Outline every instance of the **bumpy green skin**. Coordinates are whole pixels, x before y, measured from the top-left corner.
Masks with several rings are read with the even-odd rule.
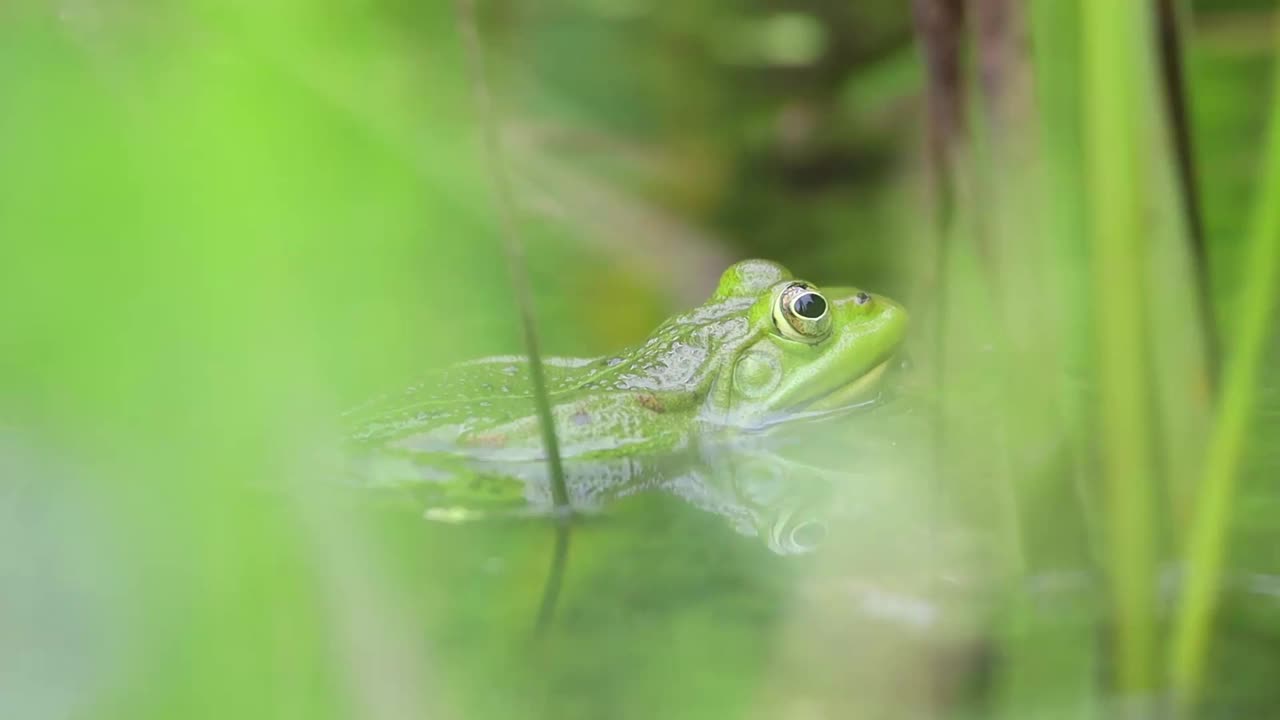
[[[830,336],[812,344],[785,337],[775,322],[774,309],[783,290],[794,278],[788,270],[772,261],[750,260],[734,264],[724,273],[713,296],[704,305],[665,321],[643,344],[613,356],[593,359],[548,358],[543,362],[562,452],[566,459],[600,460],[684,449],[698,434],[726,429],[756,428],[795,417],[859,404],[874,398],[874,381],[904,336],[907,315],[901,306],[879,295],[857,302],[857,288],[822,288],[831,318]],[[397,395],[378,399],[348,413],[354,443],[364,448],[403,457],[430,458],[431,465],[449,457],[483,461],[526,462],[543,458],[525,358],[509,355],[460,364]]]

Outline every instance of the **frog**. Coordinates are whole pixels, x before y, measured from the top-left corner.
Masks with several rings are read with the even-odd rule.
[[[742,534],[763,536],[774,553],[791,554],[813,550],[824,523],[810,511],[822,507],[808,479],[822,474],[776,457],[747,439],[803,421],[814,422],[876,405],[883,379],[905,338],[909,314],[891,298],[854,287],[820,287],[773,261],[754,259],[734,263],[722,275],[707,302],[662,322],[645,341],[621,352],[594,358],[544,357],[542,367],[571,506],[577,510],[598,510],[641,491],[662,490],[725,519]],[[542,515],[554,508],[527,357],[495,356],[461,363],[430,375],[397,393],[379,397],[347,412],[353,472],[365,487],[413,488],[429,519],[454,522],[497,514]],[[759,493],[763,476],[773,478],[770,493]]]
[[[891,298],[851,287],[825,288],[795,277],[784,266],[769,260],[744,260],[727,268],[706,303],[664,321],[642,344],[599,358],[544,357],[542,365],[561,457],[592,459],[677,450],[702,434],[758,430],[780,422],[853,408],[875,402],[882,376],[904,339],[909,315]],[[496,356],[460,363],[393,394],[376,399],[345,413],[354,444],[410,454],[448,454],[485,460],[524,461],[546,459],[526,357]]]

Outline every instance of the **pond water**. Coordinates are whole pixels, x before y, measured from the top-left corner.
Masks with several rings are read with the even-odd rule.
[[[1089,539],[1062,529],[1086,524],[1076,497],[1059,507],[1034,506],[1020,531],[1026,546],[1017,558],[997,498],[958,497],[992,485],[933,469],[928,402],[908,392],[842,417],[790,424],[657,457],[566,463],[569,490],[579,513],[561,527],[552,516],[545,468],[541,463],[481,465],[476,478],[502,477],[524,488],[523,495],[488,505],[438,491],[439,479],[360,490],[350,500],[374,529],[423,622],[414,639],[426,650],[439,699],[459,717],[695,718],[989,717],[999,713],[1073,718],[1085,712],[1163,715],[1168,709],[1161,694],[1109,696],[1111,622],[1105,576]],[[1260,428],[1243,492],[1206,698],[1205,717],[1262,717],[1280,702],[1280,537],[1274,432],[1280,409],[1274,388],[1262,400]],[[1170,559],[1160,567],[1157,616],[1161,647],[1179,589],[1180,569]]]

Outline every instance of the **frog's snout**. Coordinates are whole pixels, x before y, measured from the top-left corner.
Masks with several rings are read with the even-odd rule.
[[[909,314],[901,304],[889,297],[878,293],[873,293],[854,288],[839,288],[829,292],[834,298],[833,304],[835,313],[851,328],[870,328],[879,338],[880,344],[885,350],[892,351],[904,340],[909,320]]]

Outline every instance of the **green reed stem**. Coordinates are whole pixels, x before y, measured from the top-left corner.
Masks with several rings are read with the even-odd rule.
[[[1043,225],[1047,247],[1043,262],[1053,270],[1045,274],[1045,290],[1050,296],[1061,372],[1057,380],[1056,398],[1066,432],[1071,468],[1069,473],[1084,532],[1082,547],[1096,560],[1101,557],[1102,541],[1098,491],[1091,481],[1088,432],[1085,420],[1093,412],[1071,379],[1073,370],[1092,366],[1092,346],[1087,319],[1089,304],[1080,300],[1090,296],[1087,255],[1083,240],[1088,236],[1088,200],[1084,166],[1081,66],[1081,14],[1079,5],[1058,0],[1036,0],[1029,5],[1032,33],[1040,144],[1043,163]]]
[[[947,462],[946,405],[948,301],[949,285],[948,264],[954,230],[955,190],[955,153],[961,142],[963,119],[961,60],[960,46],[963,30],[957,5],[941,0],[912,0],[915,35],[925,69],[927,104],[928,189],[932,212],[929,234],[932,248],[932,331],[931,384],[937,401],[932,414],[930,445],[934,479],[942,478]],[[927,547],[931,564],[939,556],[935,524],[939,517],[937,503],[940,493],[932,491],[928,497]],[[936,691],[933,675],[921,676],[921,689],[932,701]],[[930,572],[931,581],[938,573]]]
[[[559,518],[563,520],[571,511],[554,421],[545,380],[533,308],[533,294],[529,283],[524,244],[519,234],[510,180],[501,159],[500,138],[497,131],[492,96],[489,89],[484,56],[478,31],[475,7],[473,0],[458,0],[458,22],[468,59],[472,86],[479,112],[486,158],[495,184],[505,259],[521,322],[524,345],[528,355],[530,375],[543,445],[546,451],[553,502]]]
[[[567,523],[561,522],[556,525],[554,543],[551,563],[544,586],[535,625],[535,632],[540,635],[548,628],[554,616],[563,582],[570,541],[570,527]]]
[[[1161,86],[1168,120],[1177,187],[1180,197],[1180,207],[1185,216],[1187,238],[1190,244],[1195,280],[1199,296],[1198,307],[1204,340],[1209,382],[1216,389],[1219,369],[1219,334],[1215,318],[1210,283],[1207,241],[1191,125],[1191,110],[1185,70],[1183,37],[1185,25],[1180,0],[1157,0],[1154,4]]]
[[[1145,96],[1139,86],[1134,39],[1143,36],[1143,4],[1110,0],[1084,0],[1082,7],[1086,175],[1092,208],[1091,248],[1102,469],[1106,491],[1106,522],[1110,589],[1116,624],[1115,650],[1117,689],[1123,693],[1145,692],[1153,687],[1154,601],[1153,482],[1150,465],[1147,372],[1144,312],[1145,273],[1140,168],[1138,164],[1138,99]]]
[[[1208,654],[1236,482],[1255,399],[1260,367],[1277,293],[1277,275],[1280,271],[1280,65],[1277,61],[1260,194],[1256,201],[1247,262],[1243,270],[1243,288],[1236,314],[1239,323],[1226,361],[1216,421],[1209,439],[1199,498],[1186,551],[1186,573],[1183,598],[1175,621],[1171,659],[1171,682],[1183,709],[1191,709],[1196,700]]]

